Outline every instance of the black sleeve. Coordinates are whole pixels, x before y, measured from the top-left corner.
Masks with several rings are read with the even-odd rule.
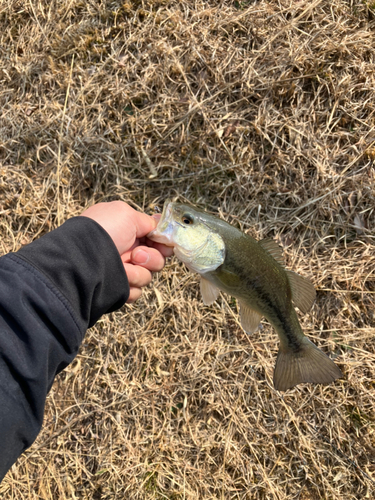
[[[129,286],[120,256],[111,238],[101,226],[91,219],[84,217],[76,217],[66,221],[63,225],[15,253],[8,254],[0,258],[0,480],[22,452],[32,444],[40,430],[43,419],[45,400],[55,376],[73,360],[77,353],[87,328],[93,325],[105,313],[116,310],[125,303],[129,295]]]

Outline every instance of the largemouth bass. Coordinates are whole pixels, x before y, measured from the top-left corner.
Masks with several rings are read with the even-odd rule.
[[[167,200],[164,205],[163,212],[156,228],[148,236],[151,240],[173,247],[175,255],[192,271],[199,273],[201,277],[200,287],[204,304],[211,304],[217,299],[220,289],[239,300],[241,325],[248,334],[256,330],[262,317],[266,317],[278,334],[280,342],[273,379],[276,390],[284,391],[304,382],[326,384],[342,377],[342,372],[331,359],[305,336],[300,325],[293,303],[304,313],[308,312],[314,302],[316,293],[311,282],[295,273],[284,268],[282,250],[274,240],[268,239],[258,241],[223,220],[188,205],[179,204]]]

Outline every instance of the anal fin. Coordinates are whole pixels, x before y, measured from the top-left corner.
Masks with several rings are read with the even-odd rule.
[[[273,380],[275,389],[281,391],[285,391],[301,383],[315,383],[328,384],[339,378],[343,377],[342,372],[328,356],[316,346],[306,337],[304,337],[300,350],[296,352],[281,346],[277,357]]]
[[[306,313],[309,311],[313,304],[316,296],[316,292],[314,287],[310,280],[301,276],[297,274],[292,271],[286,270],[287,275],[290,285],[292,293],[292,299],[295,305],[300,309],[302,313]]]
[[[211,305],[217,298],[219,294],[219,288],[218,288],[206,279],[201,276],[200,284],[200,288],[202,296],[203,301],[205,305]]]
[[[259,325],[262,315],[245,304],[239,300],[240,306],[240,315],[241,325],[243,329],[244,329],[246,333],[252,333],[256,330]]]

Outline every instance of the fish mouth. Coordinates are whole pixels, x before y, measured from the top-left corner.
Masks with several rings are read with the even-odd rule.
[[[175,246],[172,240],[173,226],[173,215],[172,217],[173,209],[173,202],[169,199],[167,199],[164,204],[162,213],[157,225],[155,229],[148,233],[147,237],[155,242],[164,244],[168,246]]]

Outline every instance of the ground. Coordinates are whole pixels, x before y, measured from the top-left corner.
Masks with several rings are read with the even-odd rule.
[[[375,498],[375,319],[374,310],[375,276],[374,224],[375,220],[375,3],[370,0],[148,1],[4,0],[0,6],[0,229],[2,253],[16,250],[96,202],[121,199],[150,214],[168,197],[193,204],[214,213],[257,238],[273,237],[283,246],[288,268],[312,279],[318,293],[311,312],[299,318],[306,334],[337,362],[345,377],[329,386],[304,385],[281,394],[273,389],[272,374],[278,347],[277,335],[265,320],[261,329],[248,337],[239,326],[237,301],[223,294],[213,306],[202,305],[197,277],[172,257],[137,303],[101,319],[87,334],[78,358],[57,378],[47,399],[44,427],[35,444],[17,461],[0,486],[0,495],[3,500],[66,499],[192,500],[197,499],[353,500]]]

